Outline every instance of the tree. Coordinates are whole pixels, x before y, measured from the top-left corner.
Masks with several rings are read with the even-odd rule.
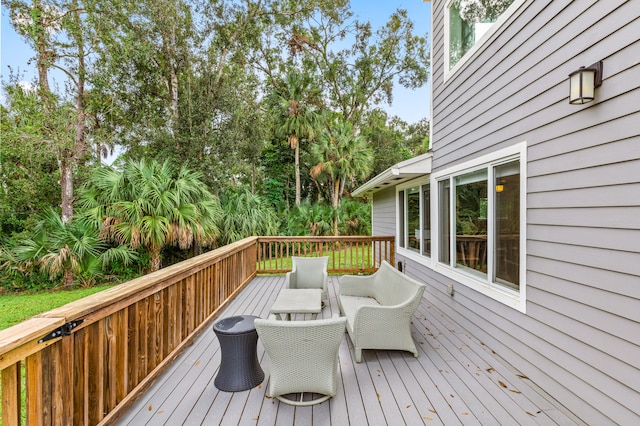
[[[179,117],[179,101],[184,92],[180,86],[180,75],[184,73],[190,74],[194,46],[201,41],[195,33],[191,5],[181,0],[151,0],[131,2],[124,1],[106,2],[98,0],[84,0],[88,12],[87,21],[94,34],[96,55],[96,71],[94,89],[102,97],[111,99],[117,109],[115,117],[126,116],[128,120],[122,120],[117,130],[123,140],[133,144],[144,143],[164,135],[174,136]]]
[[[390,118],[386,112],[377,108],[370,111],[366,114],[363,122],[361,134],[368,142],[375,153],[374,162],[372,166],[372,175],[376,175],[381,173],[393,165],[412,157],[410,150],[406,148],[405,139],[405,135],[402,127],[398,126],[399,122]]]
[[[263,112],[259,105],[259,80],[248,65],[255,42],[268,18],[270,4],[279,2],[250,1],[245,3],[220,1],[194,3],[181,0],[143,1],[139,2],[86,0],[98,42],[96,63],[101,77],[94,81],[95,96],[111,101],[108,127],[112,130],[114,139],[126,148],[128,158],[172,158],[175,162],[201,172],[206,183],[219,192],[234,179],[250,180],[255,189],[261,173],[257,164],[264,141]]]
[[[341,114],[343,120],[352,124],[355,128],[359,127],[363,112],[375,105],[385,102],[391,105],[393,98],[393,88],[396,81],[406,88],[418,88],[426,83],[429,64],[426,37],[413,35],[413,24],[405,10],[399,9],[391,16],[385,25],[374,32],[369,22],[364,23],[357,20],[351,20],[353,15],[349,8],[348,2],[336,1],[335,7],[330,11],[315,14],[290,29],[289,47],[294,54],[300,56],[303,64],[313,64],[323,81],[323,88],[328,108]],[[350,46],[343,48],[337,47],[346,44]]]
[[[86,140],[85,101],[85,88],[88,71],[86,65],[88,53],[85,27],[81,17],[83,11],[77,0],[59,2],[53,1],[44,2],[39,0],[31,2],[15,0],[5,2],[11,11],[13,27],[34,47],[38,71],[39,95],[46,114],[44,139],[55,151],[60,172],[61,200],[61,216],[64,223],[70,222],[73,215],[74,191],[74,171],[88,151]],[[58,97],[51,92],[48,81],[51,68],[62,71],[68,80],[73,100],[73,110],[70,109],[71,103],[59,102]]]
[[[416,123],[409,124],[397,117],[389,117],[386,112],[379,109],[373,109],[366,114],[362,127],[361,135],[366,138],[375,153],[372,175],[377,175],[393,165],[413,157],[426,153],[429,149],[429,123],[427,119],[423,119]]]
[[[430,150],[430,140],[429,136],[430,132],[430,123],[425,117],[416,123],[407,125],[405,133],[406,135],[407,145],[413,156],[424,154]]]
[[[30,217],[34,217],[44,211],[46,207],[58,204],[60,199],[60,191],[57,187],[58,171],[55,153],[51,150],[51,146],[45,142],[43,134],[43,124],[45,120],[45,114],[38,96],[28,85],[21,86],[16,81],[5,86],[7,107],[0,105],[1,114],[0,173],[0,234],[10,235],[14,232],[20,232],[30,225]]]
[[[364,178],[369,175],[373,160],[373,153],[363,136],[355,135],[351,124],[338,119],[335,124],[328,126],[327,130],[320,136],[317,143],[312,146],[312,152],[319,161],[311,170],[312,177],[317,180],[324,176],[327,180],[331,198],[331,204],[335,212],[334,221],[334,235],[338,235],[338,220],[337,213],[343,193],[347,184],[352,185],[355,178]]]
[[[261,193],[277,211],[286,212],[291,206],[291,201],[295,196],[295,187],[291,183],[291,176],[295,175],[293,168],[292,154],[289,148],[280,143],[278,139],[274,139],[263,151],[261,161],[265,176],[262,186]]]
[[[282,123],[278,129],[279,133],[286,135],[289,145],[294,150],[295,172],[295,202],[298,207],[301,201],[300,156],[300,143],[302,139],[306,139],[310,142],[314,140],[320,126],[322,115],[321,109],[322,105],[321,90],[314,84],[312,75],[302,73],[296,70],[290,70],[282,83],[272,82],[275,86],[274,94],[277,100],[277,107],[282,118]]]
[[[195,244],[206,246],[212,245],[220,234],[218,224],[223,215],[217,198],[211,194],[201,180],[201,174],[183,167],[176,173],[168,162],[160,163],[153,161],[148,162],[144,160],[137,162],[129,160],[121,172],[109,167],[98,168],[91,176],[81,195],[79,205],[86,210],[87,218],[101,226],[101,231],[106,238],[129,245],[133,248],[144,247],[150,255],[150,271],[155,271],[161,268],[161,249],[167,245],[176,245],[182,249],[188,248]]]

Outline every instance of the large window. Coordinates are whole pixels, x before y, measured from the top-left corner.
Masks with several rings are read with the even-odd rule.
[[[438,263],[456,271],[474,281],[503,290],[519,292],[521,271],[521,193],[520,158],[514,156],[496,160],[473,168],[437,176],[438,218]]]
[[[428,184],[423,185],[416,185],[403,189],[398,192],[399,236],[399,247],[407,249],[425,256],[430,256],[431,250],[431,230],[430,207],[430,188]]]
[[[515,0],[451,0],[447,5],[446,10],[448,21],[448,25],[445,32],[448,36],[448,70],[452,69],[478,42],[493,26]]]

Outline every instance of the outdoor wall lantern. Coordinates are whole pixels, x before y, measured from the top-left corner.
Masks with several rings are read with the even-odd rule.
[[[569,75],[570,81],[570,103],[575,105],[588,103],[594,100],[595,88],[600,86],[602,83],[602,78],[603,62],[600,61],[586,68],[583,66]]]

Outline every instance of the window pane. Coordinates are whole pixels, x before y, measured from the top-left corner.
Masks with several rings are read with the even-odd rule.
[[[449,31],[449,63],[451,68],[462,58],[498,19],[503,12],[513,3],[513,0],[496,0],[488,2],[477,0],[454,0],[449,7],[449,20],[450,24]]]
[[[439,212],[439,261],[443,263],[450,264],[450,184],[449,179],[438,182]]]
[[[422,224],[423,222],[422,230],[423,252],[424,256],[431,256],[431,233],[430,210],[430,185],[426,185],[422,187],[423,193],[423,203]]]
[[[520,243],[520,187],[519,160],[495,167],[495,204],[496,212],[495,235],[495,281],[514,289],[519,289],[519,263],[520,255],[519,251]]]
[[[456,266],[465,268],[485,276],[487,272],[487,217],[488,213],[487,186],[487,169],[456,177],[455,201],[456,211]]]
[[[406,231],[405,222],[405,197],[404,191],[398,191],[398,201],[399,225],[400,229],[399,232],[399,236],[398,247],[405,247],[405,235]]]
[[[407,234],[408,248],[419,252],[421,240],[420,233],[420,192],[419,187],[414,187],[407,190]]]

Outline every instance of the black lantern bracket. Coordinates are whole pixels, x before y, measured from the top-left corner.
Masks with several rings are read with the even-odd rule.
[[[603,67],[603,61],[599,61],[589,66],[588,68],[596,71],[595,76],[594,88],[600,87],[602,83]]]

